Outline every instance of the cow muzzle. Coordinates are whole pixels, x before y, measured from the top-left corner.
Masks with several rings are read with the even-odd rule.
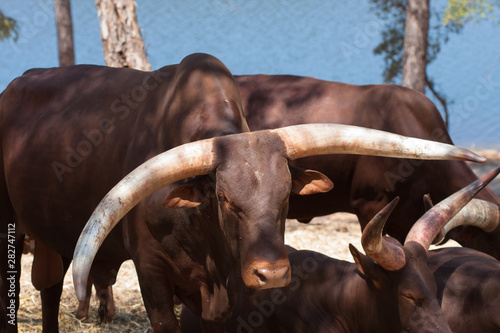
[[[253,289],[265,289],[283,287],[289,284],[291,279],[291,268],[288,259],[280,260],[274,263],[270,263],[265,261],[254,261],[247,265],[247,268],[242,270],[242,278],[246,286]]]

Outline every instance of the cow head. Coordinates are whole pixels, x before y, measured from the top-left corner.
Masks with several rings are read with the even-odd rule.
[[[350,245],[350,250],[358,269],[373,286],[373,291],[377,294],[376,298],[381,300],[386,311],[381,311],[385,317],[379,319],[389,326],[395,331],[412,332],[451,332],[436,298],[436,286],[433,276],[426,263],[427,255],[426,249],[420,244],[413,242],[403,245],[393,238],[374,235],[382,231],[385,222],[396,205],[398,199],[396,198],[372,219],[363,232],[363,245],[367,255],[360,253],[354,246]],[[380,252],[374,250],[381,240],[384,244]],[[389,249],[385,258],[384,251]],[[399,316],[399,322],[393,319]]]
[[[73,267],[74,281],[79,299],[85,298],[86,282],[93,258],[107,235],[125,214],[147,196],[156,191],[181,179],[212,173],[216,174],[216,197],[220,218],[219,222],[235,258],[240,261],[241,274],[245,283],[252,288],[267,288],[287,285],[290,277],[289,265],[283,242],[284,220],[287,213],[288,197],[290,190],[303,194],[314,193],[319,189],[328,190],[331,186],[324,176],[312,171],[289,171],[288,160],[314,155],[344,153],[427,159],[464,159],[478,161],[485,160],[468,151],[446,144],[405,137],[380,131],[344,125],[324,124],[308,124],[288,127],[272,130],[236,134],[202,140],[181,145],[154,157],[138,167],[118,183],[102,200],[82,232],[75,251]],[[176,193],[187,192],[188,201],[184,196],[177,201],[191,207],[197,204],[190,192],[180,188]],[[172,197],[167,197],[166,204],[170,205]]]
[[[290,268],[286,251],[283,246],[285,221],[288,210],[288,199],[290,192],[297,194],[310,194],[328,191],[333,187],[333,183],[325,176],[319,172],[289,167],[288,160],[283,153],[283,144],[276,135],[261,132],[261,135],[240,135],[217,139],[215,145],[216,165],[211,178],[213,183],[197,187],[197,184],[190,183],[177,186],[165,199],[164,204],[167,208],[195,207],[212,200],[216,201],[219,224],[232,255],[240,264],[241,276],[246,286],[257,289],[263,288],[280,287],[286,285],[290,279]]]
[[[376,290],[399,314],[401,328],[406,332],[451,332],[436,298],[436,285],[432,274],[427,265],[427,249],[441,229],[448,222],[485,186],[500,172],[499,168],[456,193],[442,201],[431,209],[414,224],[407,237],[404,246],[393,238],[382,236],[384,225],[399,199],[395,199],[390,203],[371,220],[363,232],[362,239],[362,244],[367,256],[363,255],[351,244],[350,249],[359,271],[371,282]]]

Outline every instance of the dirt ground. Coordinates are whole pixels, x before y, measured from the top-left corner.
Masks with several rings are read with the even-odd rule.
[[[97,302],[93,296],[90,313],[91,317],[88,323],[81,322],[75,318],[74,313],[78,304],[73,288],[71,274],[66,274],[60,310],[60,332],[70,332],[89,333],[100,332],[104,333],[133,332],[147,332],[151,331],[142,301],[134,266],[131,261],[126,261],[119,272],[117,282],[114,286],[114,297],[116,305],[116,316],[111,324],[97,325]],[[335,258],[352,261],[348,248],[349,242],[361,249],[360,241],[360,228],[355,215],[344,213],[337,213],[327,216],[313,219],[309,224],[301,224],[294,220],[287,221],[286,233],[285,238],[286,243],[298,249],[309,249],[321,252]],[[23,333],[35,333],[42,332],[40,298],[39,293],[32,287],[30,275],[32,259],[32,255],[24,255],[22,259],[22,269],[20,303],[18,315],[19,331]],[[473,170],[480,176],[500,166],[500,153],[492,150],[478,152],[489,159],[487,163],[472,165]],[[496,193],[500,194],[500,179],[494,181],[491,186]],[[446,246],[457,246],[455,242],[448,242]]]

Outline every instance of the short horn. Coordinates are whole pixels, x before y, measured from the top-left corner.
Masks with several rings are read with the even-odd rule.
[[[500,173],[500,168],[497,169],[477,180],[466,187],[443,200],[428,211],[415,223],[406,237],[405,244],[412,241],[419,243],[426,249],[428,249],[431,243],[436,237],[441,229],[455,216],[456,216],[463,207],[469,203],[475,195]]]
[[[449,231],[455,227],[467,225],[474,226],[480,228],[486,232],[491,232],[497,228],[500,223],[500,212],[498,206],[490,202],[478,199],[472,199],[468,204],[443,227],[436,238],[434,239],[433,244],[436,244],[441,242]]]
[[[476,162],[485,162],[486,159],[468,150],[448,144],[403,136],[378,130],[348,125],[334,124],[303,124],[275,129],[270,131],[278,134],[285,144],[287,157],[292,160],[313,155],[336,154],[357,154],[390,157],[437,160],[435,159],[464,160]]]
[[[383,229],[387,220],[399,201],[399,197],[396,197],[369,221],[362,234],[361,242],[367,256],[376,262],[382,267],[387,270],[394,271],[402,268],[406,262],[405,254],[401,246],[396,243],[383,236]]]
[[[431,209],[434,205],[431,198],[430,194],[428,193],[429,194],[425,194],[423,198],[424,207],[425,211],[427,211]]]
[[[102,199],[85,226],[76,245],[73,261],[73,276],[76,293],[79,300],[84,300],[88,276],[94,258],[100,246],[108,234],[124,215],[148,195],[172,183],[182,179],[208,173],[214,166],[214,158],[213,153],[214,139],[207,139],[176,147],[152,158],[136,168],[124,178]]]

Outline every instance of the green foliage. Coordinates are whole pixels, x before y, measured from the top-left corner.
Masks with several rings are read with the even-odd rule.
[[[5,40],[3,39],[13,38],[14,41],[17,41],[18,37],[18,27],[17,22],[13,19],[5,16],[1,10],[0,11],[0,41]]]
[[[444,12],[443,25],[454,24],[461,26],[468,22],[473,20],[478,21],[490,19],[496,20],[494,12],[495,6],[500,8],[500,0],[448,0],[448,5]]]

